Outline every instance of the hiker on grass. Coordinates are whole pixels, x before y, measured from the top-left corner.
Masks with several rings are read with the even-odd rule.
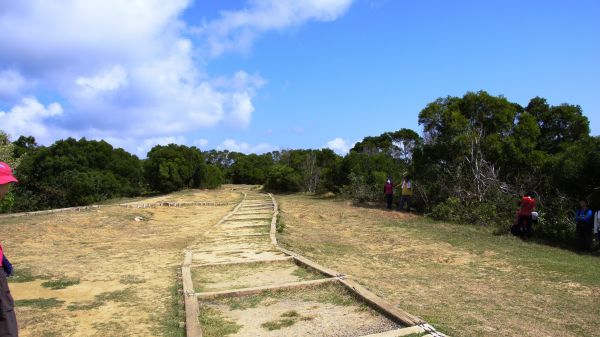
[[[412,182],[411,182],[409,177],[405,176],[403,179],[402,183],[398,185],[401,189],[401,195],[400,202],[399,202],[397,210],[399,211],[404,210],[404,206],[406,203],[406,211],[410,211],[410,201],[413,194]]]
[[[387,208],[391,210],[392,208],[393,199],[394,191],[394,187],[391,180],[391,177],[389,177],[384,185],[384,191],[385,199],[387,204]]]
[[[580,202],[580,207],[575,216],[577,237],[578,239],[579,248],[583,250],[591,250],[593,241],[593,230],[594,226],[593,221],[593,212],[588,206],[587,200],[581,199]]]
[[[516,214],[516,222],[511,229],[511,231],[514,235],[519,236],[524,239],[529,237],[533,234],[532,223],[537,220],[533,218],[535,217],[537,218],[537,212],[534,212],[536,207],[536,201],[533,196],[533,192],[527,192],[521,199],[518,204],[520,208],[519,209]]]
[[[0,271],[0,337],[14,337],[18,336],[18,329],[14,307],[14,302],[7,283],[7,277],[12,275],[13,271],[12,266],[6,257],[3,253],[2,245],[0,245],[0,264],[4,272]],[[9,187],[12,183],[17,183],[17,179],[13,175],[12,171],[8,164],[0,161],[0,201],[8,193]]]

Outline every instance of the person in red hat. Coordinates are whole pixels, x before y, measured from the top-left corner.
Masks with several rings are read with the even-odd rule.
[[[14,310],[14,303],[7,281],[7,276],[11,276],[13,272],[12,266],[6,257],[3,252],[2,246],[0,244],[0,265],[4,271],[0,271],[0,337],[14,337],[18,336],[18,328],[15,311]],[[0,200],[3,199],[8,192],[10,185],[18,182],[13,173],[9,165],[3,162],[0,162]]]

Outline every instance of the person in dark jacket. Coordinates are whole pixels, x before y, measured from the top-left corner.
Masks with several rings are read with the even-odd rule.
[[[385,199],[387,204],[387,208],[391,210],[392,208],[393,201],[394,187],[393,185],[390,177],[389,176],[384,186],[384,191]]]
[[[0,244],[0,263],[4,272],[0,272],[0,337],[18,337],[18,328],[15,311],[14,310],[14,302],[8,286],[7,277],[12,275],[13,271],[12,266],[4,254],[4,252]],[[3,162],[0,162],[0,201],[8,193],[9,187],[12,183],[17,183],[17,179],[15,178],[9,165]]]
[[[580,209],[576,213],[575,219],[576,223],[576,229],[578,240],[579,248],[583,250],[591,250],[593,242],[593,229],[594,225],[593,214],[592,210],[588,206],[588,201],[581,199],[580,202]]]

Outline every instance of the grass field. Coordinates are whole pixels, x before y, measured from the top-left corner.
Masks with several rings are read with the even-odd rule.
[[[507,235],[493,235],[493,229],[436,222],[422,217],[381,210],[356,207],[347,202],[335,201],[300,195],[277,196],[284,226],[278,237],[282,245],[336,270],[357,277],[361,283],[398,306],[432,323],[441,331],[456,336],[600,336],[600,258],[533,243],[527,243]]]
[[[356,277],[363,285],[407,311],[423,318],[444,332],[456,336],[600,336],[600,258],[533,243],[526,243],[507,235],[494,235],[493,229],[436,222],[422,217],[370,208],[354,207],[350,203],[301,195],[277,196],[281,210],[278,238],[281,244],[326,266]],[[179,280],[177,270],[182,261],[183,249],[193,242],[202,242],[204,233],[234,206],[136,209],[109,205],[96,210],[0,219],[0,236],[7,255],[15,266],[16,276],[10,279],[22,336],[183,336]],[[185,191],[162,197],[157,196],[143,202],[200,200],[237,201],[241,195],[228,187],[215,191]],[[255,329],[274,333],[309,324],[301,318],[307,314],[298,308],[281,306],[281,317]],[[218,335],[221,330],[233,333],[239,328],[215,313],[202,317]],[[291,268],[279,270],[273,266],[272,274],[283,273],[289,278],[312,279],[313,275]],[[253,271],[249,266],[235,274],[240,285],[249,285]],[[260,312],[261,306],[251,309]]]
[[[206,206],[177,208],[161,207],[148,209],[126,208],[108,205],[96,210],[0,219],[0,237],[6,253],[15,267],[16,276],[8,280],[15,300],[21,336],[45,337],[58,336],[183,336],[183,329],[179,328],[181,305],[178,292],[181,287],[177,271],[183,257],[183,249],[224,216],[233,206],[212,207]],[[166,196],[156,196],[142,202],[153,202],[161,200],[178,201],[238,201],[241,194],[225,188],[215,191],[184,191]],[[143,221],[134,221],[136,216],[141,216]]]

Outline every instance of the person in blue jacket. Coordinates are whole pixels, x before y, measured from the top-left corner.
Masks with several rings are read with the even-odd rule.
[[[576,229],[579,247],[580,249],[585,250],[591,250],[593,241],[593,211],[589,208],[587,200],[583,199],[580,202],[580,209],[576,213],[575,219],[576,223]]]

